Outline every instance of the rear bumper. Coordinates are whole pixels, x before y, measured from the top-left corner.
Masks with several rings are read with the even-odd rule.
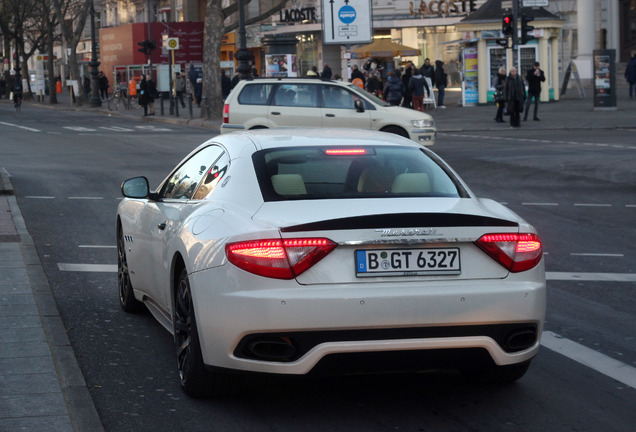
[[[269,280],[238,273],[222,282],[218,276],[225,272],[210,270],[190,275],[204,360],[207,365],[231,369],[282,374],[306,374],[327,356],[358,353],[409,352],[432,350],[456,350],[458,358],[464,349],[483,349],[496,365],[507,365],[526,361],[537,355],[545,314],[545,281],[534,282],[507,280],[487,281],[437,282],[433,284],[407,283],[402,285],[361,283],[326,286],[300,286],[294,281]],[[504,343],[508,330],[532,327],[535,333],[532,339],[520,349],[512,349]],[[273,346],[260,345],[266,349],[281,347],[283,356],[268,358],[250,354],[254,347],[246,348],[252,341],[277,341]],[[291,357],[285,345],[278,345],[279,341],[295,344]],[[243,290],[230,288],[241,282],[240,286],[260,288]]]

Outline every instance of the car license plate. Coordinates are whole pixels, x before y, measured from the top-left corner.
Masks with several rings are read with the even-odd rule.
[[[357,250],[355,253],[356,257],[356,273],[358,277],[373,276],[410,276],[444,274],[461,274],[459,248],[427,248],[422,249]]]

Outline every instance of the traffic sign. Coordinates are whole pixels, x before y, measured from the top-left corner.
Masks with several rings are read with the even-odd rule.
[[[170,37],[166,39],[166,48],[169,50],[178,50],[179,48],[179,38],[174,37]]]
[[[323,43],[328,44],[343,44],[347,45],[351,44],[370,43],[373,39],[373,34],[372,11],[371,0],[322,0],[322,23]]]

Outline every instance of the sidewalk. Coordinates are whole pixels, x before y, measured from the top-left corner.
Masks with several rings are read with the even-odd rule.
[[[521,130],[525,128],[543,130],[636,128],[636,98],[629,99],[627,85],[621,77],[617,77],[617,110],[594,110],[593,88],[585,88],[585,98],[580,98],[576,88],[567,89],[566,95],[556,102],[545,102],[540,104],[538,115],[541,121],[532,121],[532,111],[527,122],[522,121]],[[461,106],[461,92],[455,88],[448,88],[446,92],[445,103],[446,109],[428,109],[426,112],[432,115],[435,120],[439,132],[498,131],[509,129],[509,123],[498,123],[494,121],[496,106],[492,104],[465,107]],[[58,95],[58,105],[48,105],[48,97],[42,102],[27,102],[59,110],[93,110],[102,114],[137,118],[141,121],[157,122],[204,127],[218,132],[222,121],[221,117],[208,120],[201,119],[201,109],[193,102],[191,114],[187,97],[185,110],[179,105],[179,116],[169,114],[169,100],[163,100],[165,114],[161,115],[161,101],[155,101],[155,116],[144,117],[142,109],[135,103],[130,111],[121,106],[117,111],[109,111],[107,100],[102,100],[102,107],[71,106],[68,91]],[[533,104],[530,109],[534,109]]]
[[[0,432],[26,431],[53,432],[104,431],[69,341],[52,293],[32,240],[27,230],[15,197],[10,180],[5,173],[0,173],[0,306]]]

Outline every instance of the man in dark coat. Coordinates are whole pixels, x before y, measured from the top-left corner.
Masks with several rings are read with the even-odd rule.
[[[430,63],[430,59],[426,58],[424,63],[421,67],[420,69],[420,73],[422,76],[430,78],[432,83],[434,83],[434,68]]]
[[[535,102],[534,111],[534,120],[539,122],[538,113],[538,106],[541,90],[541,82],[545,82],[545,77],[544,73],[540,68],[539,62],[535,62],[533,68],[528,70],[526,77],[526,81],[528,82],[528,96],[525,108],[524,121],[526,121],[528,116],[530,105],[533,98]]]
[[[515,67],[510,69],[510,73],[506,79],[504,86],[504,98],[506,102],[507,110],[510,116],[510,125],[514,128],[520,127],[520,114],[523,110],[523,106],[526,96],[525,86]]]
[[[369,71],[368,77],[365,88],[370,93],[371,93],[377,97],[381,96],[380,95],[380,91],[382,90],[381,83],[375,71]]]
[[[390,105],[399,106],[405,92],[405,87],[401,79],[401,74],[399,70],[396,69],[391,72],[391,77],[386,83],[383,91],[383,95]]]
[[[415,73],[410,79],[409,84],[409,89],[411,93],[412,97],[412,103],[413,109],[424,112],[423,101],[426,89],[426,94],[430,96],[431,90],[428,85],[425,79],[417,69]]]
[[[629,95],[630,99],[634,97],[634,89],[636,86],[636,51],[634,51],[630,60],[627,65],[625,73],[625,77],[629,84]]]
[[[332,71],[328,64],[324,64],[323,70],[322,71],[320,75],[321,78],[327,80],[331,80],[332,76]]]
[[[448,79],[446,74],[443,68],[443,63],[440,59],[435,62],[434,83],[435,87],[438,89],[438,100],[437,107],[443,109],[447,108],[444,106],[445,89],[448,84]]]
[[[361,79],[364,85],[365,79],[363,72],[359,70],[358,66],[357,65],[353,65],[352,67],[351,80],[352,81],[357,78]]]

